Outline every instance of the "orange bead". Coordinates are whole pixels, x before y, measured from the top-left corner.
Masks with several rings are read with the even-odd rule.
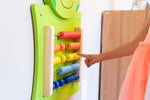
[[[63,31],[59,33],[59,38],[62,39],[76,39],[81,37],[81,32],[68,32],[70,31],[67,32]]]
[[[73,50],[80,49],[80,43],[78,42],[72,42],[74,43],[70,43],[66,44],[66,49],[69,50]]]
[[[62,43],[58,44],[60,45],[60,51],[64,51],[65,49],[65,45]]]
[[[55,44],[54,47],[54,52],[60,51],[60,45],[59,44]]]

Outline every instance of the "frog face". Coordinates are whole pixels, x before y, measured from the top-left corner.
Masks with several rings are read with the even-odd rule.
[[[44,0],[45,3],[49,5],[55,14],[59,17],[66,19],[68,19],[74,16],[78,10],[80,2],[80,0]]]

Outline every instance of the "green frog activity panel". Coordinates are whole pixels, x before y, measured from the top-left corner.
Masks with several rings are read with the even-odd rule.
[[[39,4],[35,4],[31,5],[31,9],[34,31],[34,41],[35,47],[34,68],[34,78],[32,96],[32,100],[63,100],[78,92],[80,88],[81,74],[81,58],[76,54],[78,53],[82,53],[82,31],[80,27],[81,23],[81,18],[82,16],[80,12],[78,12],[79,4],[80,4],[80,0],[44,0],[45,5]]]

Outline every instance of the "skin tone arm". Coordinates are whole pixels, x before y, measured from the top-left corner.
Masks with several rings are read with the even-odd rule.
[[[143,27],[134,40],[129,42],[130,43],[127,43],[119,47],[109,51],[101,53],[102,54],[77,54],[80,56],[86,58],[85,61],[86,65],[89,67],[94,64],[100,62],[101,62],[105,60],[116,58],[127,56],[132,55],[137,47],[139,43],[140,42],[144,40],[148,32],[148,31],[150,24],[150,20],[148,20],[147,24]]]

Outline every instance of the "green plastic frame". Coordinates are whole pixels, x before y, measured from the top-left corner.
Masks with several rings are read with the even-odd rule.
[[[61,31],[74,31],[76,27],[80,27],[81,23],[81,17],[82,17],[81,13],[77,12],[72,18],[66,19],[61,18],[57,16],[49,6],[50,5],[46,5],[35,4],[31,5],[31,9],[33,22],[34,30],[35,51],[35,61],[34,74],[34,78],[32,96],[32,100],[63,100],[77,92],[78,92],[80,87],[78,82],[73,82],[57,89],[53,91],[53,95],[49,97],[43,97],[43,60],[44,36],[44,26],[46,25],[50,25],[54,27],[55,34],[57,34]],[[55,43],[62,43],[66,44],[70,42],[72,42],[75,40],[71,39],[64,40],[62,39],[58,39],[58,37],[55,37],[54,40]],[[54,66],[54,72],[56,72],[58,68],[63,67],[61,66],[68,65],[74,63],[73,61],[71,62],[67,62],[59,64]],[[53,55],[56,56],[64,55],[74,52],[72,51],[68,51],[67,50],[63,51],[57,52]],[[58,81],[57,80],[69,75],[73,73],[70,73],[62,76],[55,73],[54,76],[54,81]]]

